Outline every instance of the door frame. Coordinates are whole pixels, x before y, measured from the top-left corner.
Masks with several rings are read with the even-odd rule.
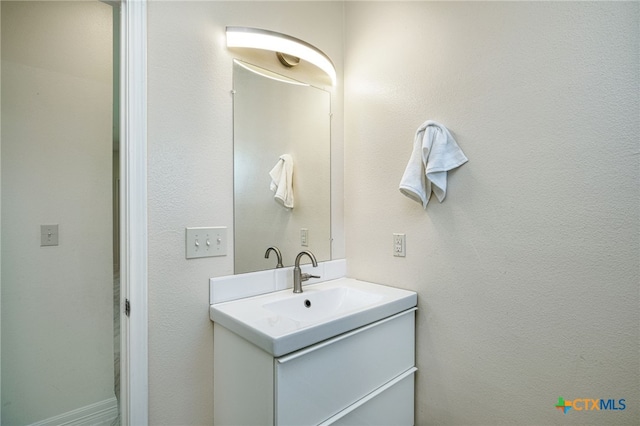
[[[121,375],[120,414],[122,426],[148,425],[148,311],[147,288],[148,283],[147,194],[147,86],[146,79],[147,27],[146,0],[120,0],[121,41],[120,46],[120,75],[121,79],[120,98],[120,247],[121,258],[120,267],[121,291],[120,301],[121,331]],[[125,314],[125,303],[128,299],[130,306],[130,315]]]

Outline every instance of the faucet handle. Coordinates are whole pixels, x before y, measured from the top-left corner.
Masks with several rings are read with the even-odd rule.
[[[301,276],[301,281],[306,281],[310,279],[311,278],[321,278],[321,277],[316,275],[312,275],[308,273],[302,273]]]

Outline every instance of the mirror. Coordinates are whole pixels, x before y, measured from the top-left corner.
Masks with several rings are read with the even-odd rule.
[[[277,246],[282,252],[284,266],[292,266],[296,255],[303,250],[311,250],[319,261],[331,260],[330,187],[330,92],[289,78],[239,60],[234,60],[233,70],[234,162],[234,235],[235,239],[234,270],[236,274],[276,268],[277,261],[273,252],[269,259],[265,259],[265,252],[269,246]],[[293,208],[286,208],[276,199],[270,174],[277,164],[284,165],[280,157],[286,154],[290,156],[293,167],[291,190],[293,194]],[[281,189],[289,187],[281,180]]]

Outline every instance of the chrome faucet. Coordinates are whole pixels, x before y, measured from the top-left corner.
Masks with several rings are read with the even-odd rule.
[[[276,268],[283,268],[282,257],[281,251],[275,246],[271,246],[266,250],[265,255],[265,259],[268,259],[271,251],[275,251],[277,258],[277,263]]]
[[[310,279],[311,278],[320,278],[320,276],[313,275],[306,273],[302,273],[299,265],[301,257],[305,255],[309,257],[312,263],[313,267],[317,267],[317,261],[314,255],[309,251],[301,251],[297,256],[295,260],[294,271],[293,269],[294,277],[294,282],[293,293],[302,293],[302,282]]]

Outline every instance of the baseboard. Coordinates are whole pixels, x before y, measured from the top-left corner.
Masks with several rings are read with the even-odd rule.
[[[79,408],[57,416],[53,417],[32,424],[29,426],[81,426],[110,425],[118,416],[118,408],[117,399],[114,397],[109,399]]]

